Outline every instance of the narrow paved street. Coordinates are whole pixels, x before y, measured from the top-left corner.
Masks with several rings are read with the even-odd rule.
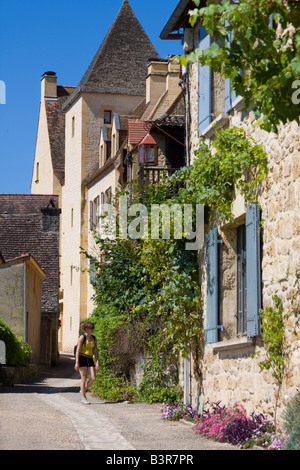
[[[109,402],[89,394],[90,405],[82,405],[80,401],[79,386],[79,375],[74,370],[74,358],[70,355],[61,355],[60,365],[45,372],[41,378],[33,383],[16,385],[10,388],[0,387],[0,450],[103,450],[110,451],[165,450],[187,451],[204,450],[237,450],[232,446],[218,443],[202,438],[196,434],[190,425],[180,422],[166,422],[161,419],[161,405],[123,402]]]

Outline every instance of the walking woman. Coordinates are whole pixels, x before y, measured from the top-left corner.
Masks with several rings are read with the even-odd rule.
[[[86,397],[86,392],[90,386],[94,383],[96,378],[95,371],[95,366],[93,356],[95,356],[96,362],[96,369],[99,370],[99,365],[97,345],[97,341],[96,337],[92,334],[94,329],[94,324],[90,322],[85,322],[81,327],[84,332],[84,334],[79,337],[76,350],[75,369],[77,371],[79,370],[81,377],[81,396],[83,404],[89,404],[89,403]],[[87,381],[88,373],[89,375],[89,380]]]

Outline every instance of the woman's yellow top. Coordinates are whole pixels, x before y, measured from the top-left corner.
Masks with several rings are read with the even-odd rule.
[[[79,354],[84,356],[86,357],[90,357],[92,358],[93,356],[95,345],[94,337],[91,342],[88,339],[86,335],[86,339],[81,346]]]

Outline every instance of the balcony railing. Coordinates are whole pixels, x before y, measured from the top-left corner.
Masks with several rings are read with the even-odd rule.
[[[166,176],[172,176],[175,172],[179,170],[179,168],[155,167],[144,166],[140,166],[138,173],[141,190],[145,184],[153,184],[158,183]],[[184,183],[180,181],[177,181],[174,189],[170,191],[170,197],[178,194],[180,188],[184,187]]]
[[[156,167],[142,166],[141,165],[138,173],[140,182],[144,182],[145,181],[151,184],[158,183],[163,177],[164,176],[170,176],[174,174],[179,168],[178,168]]]

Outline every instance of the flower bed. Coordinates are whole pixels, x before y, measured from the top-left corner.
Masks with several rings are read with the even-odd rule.
[[[169,404],[168,404],[165,399],[163,403],[162,415],[162,419],[164,419],[174,421],[185,418],[186,419],[194,420],[200,417],[196,414],[196,410],[192,409],[191,405],[186,405],[180,402],[173,402]]]
[[[255,446],[259,446],[265,449],[272,450],[285,450],[289,435],[281,429],[276,429],[274,423],[264,415],[252,413],[249,417],[241,404],[235,403],[232,408],[228,408],[221,406],[221,402],[212,403],[209,401],[205,404],[209,406],[204,409],[201,416],[196,414],[196,410],[192,409],[191,405],[185,405],[179,402],[175,402],[168,404],[164,402],[162,413],[162,419],[174,420],[178,420],[183,418],[194,423],[196,427],[196,433],[205,437],[244,448],[249,448]]]

